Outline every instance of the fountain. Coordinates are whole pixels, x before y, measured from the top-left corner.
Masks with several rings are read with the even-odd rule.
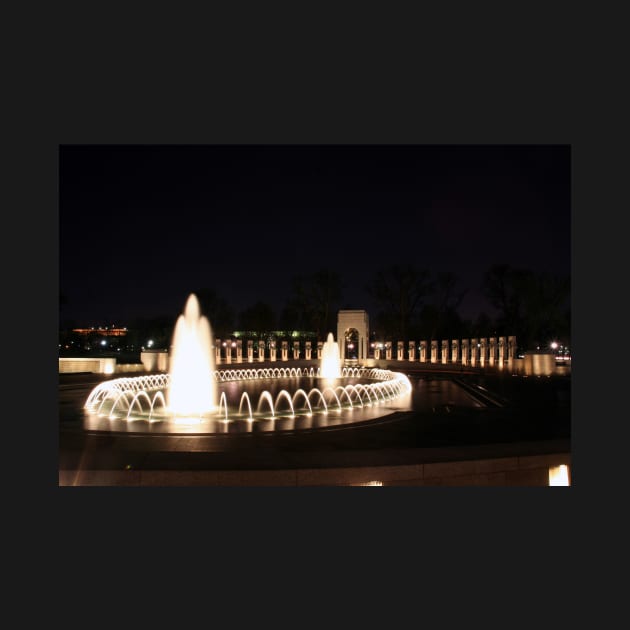
[[[150,374],[133,378],[123,377],[102,382],[91,391],[84,406],[85,416],[84,426],[91,430],[116,432],[187,433],[210,434],[217,433],[311,429],[372,420],[410,406],[411,383],[404,374],[381,369],[360,367],[342,368],[338,344],[330,332],[324,345],[319,368],[276,367],[215,370],[210,321],[201,314],[197,297],[192,293],[188,298],[183,313],[178,319],[174,330],[169,373]]]
[[[197,297],[192,293],[186,303],[184,313],[178,317],[173,336],[172,357],[170,365],[170,378],[167,397],[167,410],[177,417],[186,417],[203,415],[214,411],[216,407],[216,383],[210,376],[214,370],[214,358],[212,350],[211,327],[206,317],[201,315]]]
[[[334,341],[333,333],[328,333],[327,341],[323,344],[320,371],[322,377],[328,379],[337,379],[341,377],[341,361],[338,343]]]

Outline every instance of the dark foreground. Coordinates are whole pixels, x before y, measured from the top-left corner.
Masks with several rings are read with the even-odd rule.
[[[82,406],[93,386],[104,379],[98,375],[59,374],[59,485],[300,486],[341,485],[548,485],[548,468],[562,464],[570,466],[571,410],[570,376],[538,377],[518,377],[503,373],[428,371],[406,371],[414,388],[411,411],[397,411],[375,421],[359,425],[290,432],[223,435],[159,435],[87,432],[83,428]]]

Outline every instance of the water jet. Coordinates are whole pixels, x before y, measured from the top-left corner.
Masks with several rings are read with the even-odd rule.
[[[336,379],[341,377],[341,360],[338,342],[335,342],[332,333],[328,333],[327,340],[323,345],[320,372],[322,377],[328,379]]]
[[[404,374],[381,369],[360,367],[342,368],[338,344],[330,332],[324,345],[319,367],[271,367],[219,370],[215,369],[210,321],[201,314],[197,297],[191,293],[175,326],[168,373],[153,374],[107,380],[93,388],[84,405],[85,417],[84,426],[89,430],[162,433],[195,433],[202,434],[311,429],[372,420],[410,406],[411,383]]]

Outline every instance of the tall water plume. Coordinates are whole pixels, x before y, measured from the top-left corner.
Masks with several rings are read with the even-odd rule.
[[[210,324],[207,318],[201,314],[198,300],[195,294],[189,295],[183,314],[179,316],[174,331],[169,369],[170,375],[170,382],[167,394],[167,409],[176,416],[198,416],[212,412],[216,407],[217,386],[213,377],[214,367],[214,354],[212,350],[212,337]]]

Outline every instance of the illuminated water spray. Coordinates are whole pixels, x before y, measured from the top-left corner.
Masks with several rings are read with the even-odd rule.
[[[139,430],[139,423],[146,423],[152,432],[176,433],[187,430],[187,425],[194,426],[199,433],[224,433],[229,422],[237,432],[251,432],[255,420],[266,430],[285,430],[320,427],[357,422],[378,417],[390,411],[390,402],[405,406],[411,391],[411,384],[405,374],[372,368],[355,367],[342,369],[339,348],[331,332],[323,346],[319,368],[281,368],[273,366],[259,369],[216,370],[210,322],[201,313],[197,296],[190,293],[182,315],[177,319],[173,334],[168,374],[148,374],[137,377],[108,379],[94,387],[85,403],[87,427],[103,430],[102,421],[109,423],[105,430],[126,430],[121,423]],[[323,381],[318,388],[311,380],[319,378]],[[304,386],[298,379],[308,379]],[[293,425],[286,425],[287,417]]]
[[[333,333],[328,333],[327,341],[323,344],[321,362],[320,373],[321,377],[328,379],[336,379],[341,377],[341,361],[338,343],[334,341]]]
[[[187,300],[183,314],[179,316],[173,333],[172,356],[169,369],[170,373],[170,380],[167,392],[167,409],[173,414],[179,416],[196,416],[209,413],[215,410],[217,385],[212,376],[214,369],[214,354],[212,350],[212,341],[211,329],[208,319],[200,313],[199,303],[195,294],[191,294]]]

